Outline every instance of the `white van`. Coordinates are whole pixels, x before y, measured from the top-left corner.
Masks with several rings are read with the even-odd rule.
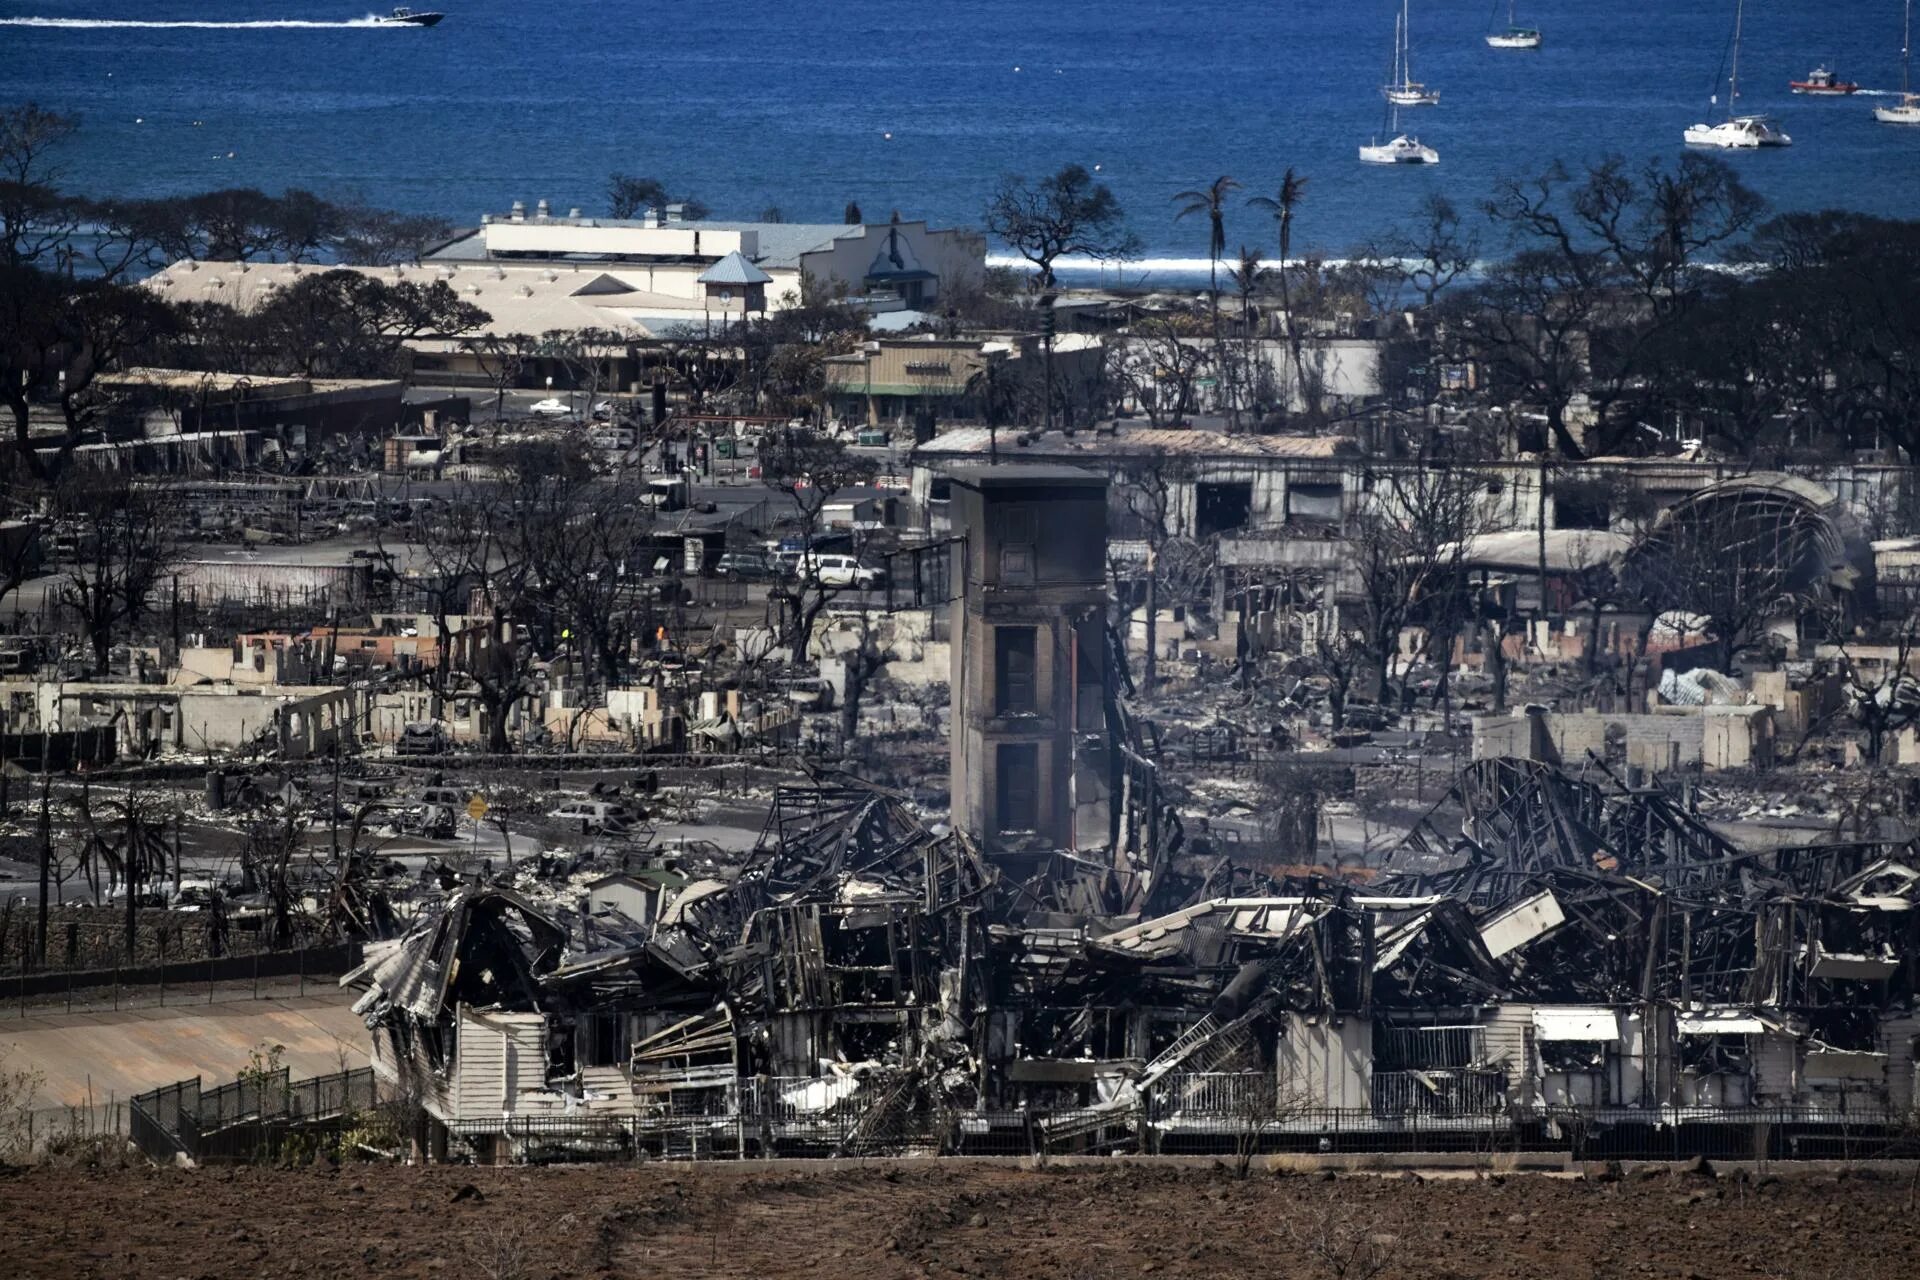
[[[884,580],[884,571],[862,564],[852,555],[810,553],[804,557],[808,580],[829,587],[851,587],[864,590],[879,586]]]
[[[551,819],[571,824],[578,823],[581,833],[625,830],[634,820],[634,815],[626,806],[616,803],[588,800],[577,800],[564,803],[546,815]]]

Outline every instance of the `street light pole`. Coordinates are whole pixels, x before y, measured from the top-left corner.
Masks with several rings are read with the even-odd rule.
[[[1050,291],[1042,295],[1040,303],[1044,310],[1042,321],[1044,348],[1044,366],[1045,400],[1044,426],[1047,431],[1053,430],[1055,418],[1054,393],[1055,378],[1054,363],[1054,344],[1056,329],[1056,321],[1054,310],[1057,294]]]

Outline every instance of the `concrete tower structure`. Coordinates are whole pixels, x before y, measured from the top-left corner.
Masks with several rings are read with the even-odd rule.
[[[953,580],[961,590],[953,605],[951,772],[953,823],[1000,861],[1107,843],[1106,758],[1106,477],[1070,468],[1009,465],[960,470],[952,475],[954,525],[965,540],[956,544]]]

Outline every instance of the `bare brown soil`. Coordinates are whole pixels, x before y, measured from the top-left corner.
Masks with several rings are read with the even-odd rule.
[[[1113,1276],[1339,1278],[1338,1267],[1312,1255],[1318,1240],[1392,1252],[1381,1280],[1446,1280],[1457,1277],[1885,1278],[1912,1276],[1920,1230],[1906,1175],[1787,1173],[1775,1179],[1693,1173],[1599,1182],[1528,1176],[1417,1179],[1412,1175],[1316,1176],[1258,1170],[1243,1183],[1226,1170],[1145,1164],[1039,1169],[958,1163],[756,1168],[666,1165],[548,1169],[403,1168],[24,1171],[0,1180],[0,1277],[68,1277],[488,1277],[492,1280],[548,1280],[553,1277],[831,1277],[836,1280],[964,1276],[1059,1280]]]

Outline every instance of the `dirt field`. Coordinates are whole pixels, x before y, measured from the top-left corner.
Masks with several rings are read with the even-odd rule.
[[[1603,1182],[1529,1176],[1416,1180],[1413,1175],[1322,1176],[1258,1171],[1244,1183],[1225,1170],[1144,1164],[1030,1170],[997,1163],[754,1169],[679,1166],[500,1169],[345,1166],[342,1170],[33,1170],[0,1177],[0,1277],[488,1277],[492,1280],[547,1280],[551,1277],[832,1277],[837,1280],[959,1276],[1064,1279],[1121,1276],[1364,1278],[1370,1256],[1388,1254],[1380,1280],[1446,1280],[1451,1277],[1775,1277],[1877,1280],[1911,1276],[1920,1227],[1905,1175],[1783,1174],[1776,1179],[1681,1173]]]

